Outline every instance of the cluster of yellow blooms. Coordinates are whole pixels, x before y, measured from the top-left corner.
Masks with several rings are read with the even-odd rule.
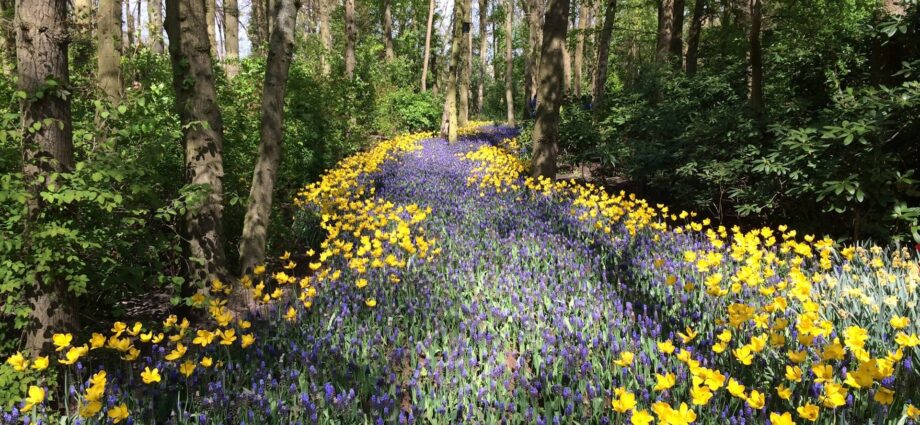
[[[685,293],[692,304],[708,307],[704,319],[676,335],[685,348],[678,349],[671,340],[660,341],[656,349],[683,363],[693,377],[686,396],[691,400],[676,407],[658,401],[650,407],[662,424],[688,424],[697,420],[692,406],[705,406],[720,388],[755,410],[764,408],[767,394],[761,389],[749,388],[715,368],[701,367],[701,352],[712,350],[708,365],[729,368],[735,376],[747,376],[761,386],[773,376],[785,377],[785,382],[771,389],[796,412],[769,412],[773,425],[795,424],[794,416],[810,422],[817,421],[822,409],[842,409],[851,393],[862,406],[893,404],[898,364],[920,344],[916,326],[909,317],[920,299],[920,267],[906,250],[884,254],[882,248],[836,247],[834,241],[806,235],[800,241],[795,231],[782,226],[742,232],[740,228],[711,227],[709,219],[695,220],[696,214],[684,211],[676,215],[663,205],[652,206],[630,194],[609,195],[601,188],[564,181],[524,178],[525,186],[535,193],[571,199],[573,216],[610,235],[613,225],[623,225],[632,236],[641,230],[651,231],[654,241],[686,237],[706,241],[705,248],[654,259],[656,284],[673,287]],[[511,153],[488,145],[464,156],[479,163],[469,180],[499,192],[516,189],[523,169]],[[638,409],[635,395],[623,387],[615,389],[611,405],[617,413],[630,412],[631,424],[646,425],[655,420],[648,410]],[[674,373],[656,374],[655,391],[669,390],[677,383]],[[920,420],[920,408],[905,402],[903,417]],[[629,369],[635,354],[625,351],[614,364]],[[711,346],[701,347],[696,337],[703,332],[716,336]],[[839,366],[849,352],[857,362],[847,370]],[[746,370],[758,357],[768,370]],[[823,384],[818,397],[808,395],[813,383]],[[797,406],[790,404],[793,399],[803,401]]]

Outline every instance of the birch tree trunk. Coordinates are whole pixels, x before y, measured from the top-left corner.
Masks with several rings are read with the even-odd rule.
[[[24,250],[27,254],[31,247],[29,230],[41,219],[45,206],[40,194],[50,183],[50,174],[69,171],[74,167],[70,101],[65,92],[69,85],[68,63],[67,0],[18,0],[15,5],[14,26],[16,32],[17,88],[26,94],[20,104],[22,135],[22,170],[25,185],[30,195],[27,201],[25,245]],[[35,272],[33,281],[26,286],[25,297],[30,308],[26,330],[25,350],[33,355],[49,352],[52,333],[77,329],[75,304],[64,280],[46,272]],[[49,90],[46,82],[53,79],[59,88]]]
[[[539,74],[540,79],[539,83],[536,120],[533,131],[533,148],[532,171],[533,177],[543,177],[555,179],[557,169],[556,158],[558,150],[559,112],[563,97],[564,79],[563,55],[567,36],[569,8],[569,0],[550,0],[544,21]]]
[[[423,57],[423,65],[421,79],[421,91],[424,92],[427,90],[427,80],[429,67],[430,57],[431,38],[433,26],[435,7],[436,5],[435,0],[430,0],[426,30],[426,34]]]
[[[197,208],[189,209],[184,216],[184,236],[187,242],[187,254],[192,259],[189,263],[189,278],[186,286],[202,281],[209,282],[214,279],[223,279],[227,277],[222,226],[223,200],[223,134],[222,119],[217,100],[207,28],[206,0],[166,0],[166,14],[165,25],[169,40],[169,50],[172,68],[176,107],[183,129],[185,153],[186,183],[203,187],[208,191]]]
[[[253,267],[264,262],[268,227],[270,222],[273,190],[281,160],[283,129],[284,95],[292,57],[295,38],[296,18],[301,3],[297,0],[277,0],[273,29],[269,42],[265,76],[263,87],[259,154],[255,166],[239,249],[241,274],[250,273]]]
[[[345,77],[351,81],[354,77],[354,71],[356,66],[355,47],[357,39],[357,30],[355,20],[355,0],[345,0],[345,19],[346,47],[344,60],[345,62]]]

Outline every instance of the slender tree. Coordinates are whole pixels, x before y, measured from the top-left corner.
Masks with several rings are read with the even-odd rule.
[[[328,76],[331,71],[331,63],[330,56],[333,46],[332,32],[330,26],[330,13],[331,5],[330,0],[317,0],[317,9],[320,37],[323,49],[321,57],[321,67],[323,76]]]
[[[513,126],[515,122],[514,111],[513,86],[513,28],[514,0],[506,0],[505,23],[505,98],[507,113],[507,123]]]
[[[457,78],[459,61],[461,60],[460,53],[460,48],[462,33],[462,11],[464,0],[455,0],[452,28],[452,37],[449,64],[447,69],[445,103],[440,132],[442,137],[447,137],[449,143],[457,142],[457,123],[458,119],[457,106]]]
[[[656,56],[660,62],[666,61],[670,52],[672,33],[674,24],[674,0],[661,0],[658,4],[658,22]]]
[[[216,23],[216,0],[206,0],[206,9],[207,31],[209,42],[210,56],[216,59],[218,56]]]
[[[527,6],[528,26],[530,34],[528,52],[525,67],[525,86],[524,90],[525,94],[525,102],[524,109],[528,117],[534,116],[534,112],[532,108],[532,102],[535,98],[538,85],[538,77],[542,40],[543,0],[525,0]]]
[[[683,55],[683,28],[685,8],[685,0],[673,0],[672,25],[669,53],[674,61],[675,68],[679,70],[682,68]]]
[[[22,132],[22,170],[25,184],[29,192],[26,215],[25,253],[31,249],[29,231],[41,218],[45,208],[40,192],[53,184],[50,174],[72,170],[74,165],[70,101],[66,91],[69,84],[68,63],[67,0],[16,0],[15,17],[18,89],[25,93],[20,105]],[[48,272],[36,271],[33,282],[27,286],[25,296],[30,308],[26,333],[26,350],[33,354],[48,352],[52,333],[76,327],[76,311],[65,281]]]
[[[700,37],[702,29],[702,24],[706,6],[706,0],[695,0],[694,9],[692,16],[688,35],[685,65],[686,74],[692,76],[696,74],[698,62],[698,50]]]
[[[187,242],[187,254],[192,259],[189,263],[189,283],[225,278],[227,274],[222,227],[223,201],[223,129],[221,113],[218,106],[206,21],[206,0],[166,0],[165,28],[169,38],[169,47],[175,95],[175,103],[184,133],[186,182],[203,188],[207,193],[198,201],[197,208],[190,208],[184,215],[184,237]]]
[[[421,80],[421,91],[424,92],[427,90],[427,81],[430,58],[431,39],[434,19],[434,14],[436,5],[435,0],[429,0],[429,6],[424,49]]]
[[[483,113],[484,91],[488,50],[488,0],[479,0],[479,74],[476,105],[477,109],[477,113],[481,115]]]
[[[97,82],[106,99],[113,104],[118,105],[122,97],[122,83],[120,69],[122,41],[122,27],[121,22],[122,12],[120,0],[99,0],[99,10],[97,16],[97,36],[98,40],[97,63]]]
[[[248,29],[247,33],[249,36],[253,54],[261,55],[268,37],[267,26],[268,16],[269,11],[265,8],[267,0],[251,0],[251,10]]]
[[[605,95],[610,43],[616,12],[617,0],[607,0],[604,12],[604,19],[602,28],[598,37],[597,50],[597,63],[595,68],[593,102],[597,106],[604,102]]]
[[[223,0],[223,12],[225,33],[224,40],[224,49],[226,57],[226,68],[227,76],[232,79],[238,75],[239,71],[239,9],[237,0]]]
[[[263,87],[259,154],[255,166],[240,245],[240,265],[242,274],[249,273],[253,267],[264,261],[268,226],[270,221],[273,191],[280,163],[283,134],[283,118],[285,89],[293,53],[295,37],[296,19],[300,4],[299,0],[277,0],[273,29],[269,42],[265,76]]]
[[[382,22],[385,52],[385,60],[390,63],[394,58],[394,53],[392,29],[392,21],[391,0],[383,0],[383,22]]]
[[[345,63],[345,77],[350,80],[354,78],[354,72],[356,65],[355,51],[357,39],[357,29],[355,19],[355,0],[345,0],[345,22],[346,44],[345,55],[344,59]]]
[[[555,179],[557,167],[556,160],[558,148],[559,114],[563,96],[564,82],[563,55],[567,36],[569,8],[569,0],[549,0],[543,26],[543,35],[539,73],[540,80],[538,93],[537,112],[533,133],[532,175]]]
[[[462,0],[461,41],[460,53],[462,62],[459,71],[458,104],[457,108],[458,112],[458,117],[457,126],[462,127],[467,125],[469,119],[472,64],[472,42],[471,38],[472,34],[471,28],[472,24],[471,20],[472,16],[471,10],[472,4],[471,0]]]
[[[162,0],[147,0],[148,8],[148,27],[150,44],[153,52],[159,54],[163,54],[165,50],[163,35],[163,9]]]
[[[563,83],[563,92],[568,94],[571,90],[572,71],[571,56],[566,42],[563,46],[563,52],[562,56],[563,60],[563,76],[564,74]]]
[[[130,0],[125,0],[123,4],[124,8],[124,16],[126,28],[126,37],[123,37],[123,53],[129,55],[131,51],[136,45],[135,34],[135,22]]]
[[[582,93],[582,82],[583,78],[582,71],[584,59],[585,41],[585,33],[587,30],[590,19],[591,8],[587,1],[583,1],[579,8],[577,19],[578,19],[578,32],[576,35],[576,40],[573,64],[573,75],[574,93],[576,97],[581,97]]]
[[[0,0],[0,41],[3,52],[2,59],[3,74],[11,74],[15,67],[16,59],[16,35],[13,24],[15,12],[15,5],[14,0]]]
[[[748,98],[749,104],[756,117],[762,117],[764,110],[763,75],[763,63],[761,46],[762,4],[762,0],[749,0],[749,16],[750,22],[748,38]]]

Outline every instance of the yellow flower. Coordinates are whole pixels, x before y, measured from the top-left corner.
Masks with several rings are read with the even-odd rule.
[[[200,363],[203,367],[208,368],[212,366],[213,365],[213,361],[212,358],[208,357],[203,357],[200,362]]]
[[[791,397],[793,392],[790,388],[783,386],[785,385],[780,384],[775,388],[778,396],[782,399],[785,400],[789,400]]]
[[[23,406],[21,410],[22,413],[26,413],[32,409],[35,405],[40,404],[44,401],[45,397],[45,390],[40,387],[33,385],[29,387],[27,394],[28,393]]]
[[[890,389],[884,387],[880,387],[873,397],[874,400],[881,404],[885,405],[889,405],[893,403],[894,395],[894,391]]]
[[[656,380],[656,384],[654,388],[655,391],[660,391],[667,390],[673,387],[676,383],[676,376],[672,373],[667,373],[663,375],[657,373],[655,374]]]
[[[623,367],[627,367],[631,365],[634,359],[634,354],[629,351],[625,351],[620,354],[620,359],[612,361],[617,365]]]
[[[55,351],[61,351],[70,346],[72,341],[73,337],[70,333],[61,334],[55,333],[57,334],[53,334],[52,339],[53,344],[57,347]]]
[[[800,417],[815,423],[819,415],[820,409],[819,407],[810,403],[808,403],[803,406],[798,407],[796,410]]]
[[[611,402],[612,407],[616,412],[621,413],[631,410],[637,405],[635,394],[627,391],[624,387],[617,387],[614,391],[616,397]]]
[[[732,351],[733,354],[738,361],[742,364],[747,366],[752,364],[753,357],[753,353],[751,347],[747,344]]]
[[[377,305],[377,301],[373,298],[368,298],[365,302],[366,305],[371,308],[375,307]]]
[[[788,364],[785,368],[785,375],[786,379],[795,382],[801,382],[803,373],[802,369],[798,366],[788,366]]]
[[[820,363],[812,366],[812,371],[816,377],[814,381],[817,383],[832,383],[834,379],[833,373],[833,369],[831,366]]]
[[[665,340],[667,341],[657,342],[657,344],[656,344],[659,351],[665,354],[671,354],[674,352],[675,348],[673,344],[670,340]]]
[[[130,412],[125,404],[121,404],[116,406],[109,409],[107,416],[116,424],[121,422],[125,420],[129,417]]]
[[[103,334],[99,333],[93,333],[90,340],[90,349],[96,349],[100,348],[104,346],[106,342],[106,338]]]
[[[98,400],[93,400],[95,401],[90,401],[79,408],[79,415],[83,418],[87,419],[95,416],[101,411],[102,407],[102,403]]]
[[[200,329],[196,331],[196,336],[191,343],[199,345],[203,347],[206,347],[212,343],[216,335],[214,333],[207,330]]]
[[[284,316],[284,320],[291,322],[295,321],[297,318],[297,312],[291,305],[287,311]]]
[[[678,336],[682,339],[683,344],[688,344],[694,340],[698,334],[698,333],[688,326],[684,332],[678,332]]]
[[[363,288],[368,285],[368,280],[364,278],[358,278],[356,282],[356,287],[360,289]]]
[[[895,329],[901,329],[905,328],[910,324],[910,320],[908,317],[895,315],[890,319],[889,324]]]
[[[144,383],[147,384],[158,383],[161,379],[158,369],[155,368],[151,370],[149,367],[145,367],[145,371],[141,372],[141,377]]]
[[[791,413],[786,412],[781,415],[772,411],[770,414],[770,421],[772,425],[795,425],[795,423],[792,419]]]
[[[250,334],[245,334],[247,335],[242,335],[241,344],[241,348],[246,348],[255,342],[255,337]]]
[[[40,371],[44,370],[48,367],[50,362],[48,356],[41,356],[35,358],[31,367],[33,370]]]
[[[729,378],[729,382],[727,386],[727,389],[732,396],[743,399],[746,398],[745,391],[746,390],[745,386],[740,383],[732,378]]]
[[[180,373],[181,373],[187,377],[189,377],[194,371],[196,367],[196,364],[188,360],[187,360],[181,364],[179,369]]]
[[[652,415],[646,410],[638,410],[633,412],[630,421],[631,425],[650,425],[654,419]]]
[[[920,345],[920,338],[915,334],[911,334],[909,335],[903,332],[898,332],[895,338],[895,342],[899,345],[903,347],[915,347]]]
[[[765,395],[756,390],[752,390],[750,394],[746,399],[748,406],[756,410],[762,409],[765,404]]]
[[[691,390],[692,404],[701,406],[706,405],[713,396],[713,393],[709,387],[705,386],[694,386]]]
[[[803,350],[801,351],[795,351],[789,350],[787,353],[788,358],[794,363],[799,364],[803,363],[807,357],[807,352]]]
[[[224,330],[222,331],[218,330],[217,332],[221,339],[219,343],[222,345],[232,345],[236,340],[235,329],[231,329]]]
[[[80,358],[88,352],[88,347],[84,346],[78,347],[71,347],[67,352],[64,359],[59,359],[58,362],[65,365],[72,365],[76,363]]]
[[[263,265],[256,265],[253,270],[253,274],[258,276],[259,275],[263,274],[266,270],[266,267]]]
[[[920,419],[920,408],[918,408],[911,404],[908,404],[906,410],[906,414],[908,418],[916,420],[916,419]]]
[[[847,389],[840,384],[828,383],[824,387],[825,391],[822,397],[822,402],[825,407],[836,408],[846,404]]]
[[[6,362],[8,364],[15,370],[19,372],[26,370],[30,362],[23,356],[21,352],[17,352],[17,353],[9,357]]]
[[[170,361],[174,361],[179,359],[184,356],[187,351],[187,347],[180,343],[178,343],[175,349],[165,356],[165,360]]]

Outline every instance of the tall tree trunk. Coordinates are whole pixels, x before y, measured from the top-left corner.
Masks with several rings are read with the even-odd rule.
[[[383,0],[383,29],[385,53],[385,60],[390,63],[394,58],[393,38],[392,31],[392,21],[391,0]]]
[[[457,82],[458,66],[461,59],[460,48],[462,33],[462,11],[464,0],[455,0],[451,46],[449,63],[447,71],[445,101],[444,111],[442,117],[442,122],[440,131],[441,137],[447,137],[449,143],[457,142],[457,124],[458,118],[457,105]]]
[[[571,59],[568,48],[567,43],[563,44],[563,72],[564,76],[563,81],[564,88],[563,89],[563,93],[570,93],[571,89],[572,70]]]
[[[761,44],[760,38],[761,34],[762,16],[762,4],[761,0],[749,0],[749,5],[750,29],[748,37],[749,44],[748,53],[749,62],[748,65],[748,73],[749,91],[748,96],[749,104],[756,117],[762,117],[764,110],[763,75],[763,68]]]
[[[224,48],[226,56],[226,71],[229,78],[235,78],[239,73],[239,9],[237,0],[223,0],[223,10],[225,33],[224,41],[225,45]]]
[[[462,62],[459,72],[458,103],[457,109],[458,113],[457,126],[462,127],[467,125],[469,119],[470,99],[472,56],[472,51],[471,10],[472,4],[471,0],[462,0],[462,33],[460,53]]]
[[[578,32],[576,35],[576,41],[573,64],[573,73],[574,95],[581,98],[582,92],[582,70],[584,58],[585,35],[590,19],[590,6],[587,2],[583,2],[578,11]]]
[[[44,207],[40,193],[51,184],[50,174],[72,170],[74,166],[70,102],[65,90],[69,89],[67,14],[68,2],[64,0],[16,0],[14,26],[16,30],[17,80],[18,89],[26,94],[21,103],[23,174],[30,196],[27,202],[25,252],[30,250],[29,231],[41,217]],[[30,308],[26,333],[26,350],[34,355],[49,350],[52,333],[76,328],[77,315],[66,282],[50,273],[36,272],[32,283],[28,284],[25,295]],[[56,89],[49,89],[46,82],[50,79],[57,83]]]
[[[3,54],[1,59],[2,61],[3,75],[11,74],[15,68],[16,58],[16,34],[14,28],[15,6],[14,0],[0,0],[0,34],[0,43],[2,43]]]
[[[135,45],[135,23],[130,0],[126,0],[123,5],[125,14],[124,17],[126,25],[126,37],[123,37],[123,54],[130,55]]]
[[[598,38],[597,51],[597,63],[595,71],[594,83],[593,103],[596,107],[604,103],[608,67],[610,42],[615,18],[617,2],[616,0],[607,0],[604,15],[604,20],[602,28]]]
[[[537,113],[532,135],[533,139],[532,174],[535,178],[539,176],[555,179],[557,167],[556,158],[558,149],[559,113],[562,101],[564,84],[563,54],[567,37],[569,6],[569,0],[549,0],[549,5],[545,15],[539,72],[540,80],[538,92]]]
[[[122,28],[121,21],[122,13],[120,0],[99,0],[99,11],[97,15],[97,34],[98,40],[97,63],[97,82],[107,100],[116,106],[122,98],[122,83],[120,69],[122,41]]]
[[[218,105],[206,21],[206,0],[166,0],[166,14],[165,25],[169,40],[169,49],[173,75],[173,85],[176,96],[175,102],[184,133],[186,179],[187,183],[205,188],[208,192],[197,208],[188,209],[184,217],[184,230],[188,254],[191,258],[188,285],[203,281],[209,282],[213,279],[222,279],[227,276],[222,225],[223,201],[223,131],[221,114]]]
[[[136,2],[136,10],[137,12],[135,16],[136,21],[135,30],[135,39],[138,46],[144,46],[144,43],[142,27],[142,14],[143,16],[142,1],[138,0]]]
[[[479,26],[480,30],[479,37],[479,65],[480,63],[476,105],[477,107],[477,113],[481,115],[483,112],[484,92],[488,47],[488,0],[479,0]]]
[[[207,33],[209,41],[209,46],[210,56],[216,60],[218,57],[217,36],[216,23],[216,0],[206,0],[206,9]]]
[[[155,54],[163,54],[165,50],[163,36],[163,9],[162,0],[148,0],[148,26],[151,48]]]
[[[505,23],[505,98],[507,113],[507,121],[508,125],[514,125],[515,121],[514,112],[513,85],[513,28],[514,0],[506,0]]]
[[[345,65],[345,77],[351,81],[354,77],[354,71],[356,66],[355,47],[357,40],[357,31],[355,19],[355,0],[345,0],[345,21],[346,43],[346,48],[344,57]]]
[[[323,48],[321,59],[321,63],[322,75],[327,76],[331,73],[331,61],[330,57],[333,46],[332,32],[330,26],[330,16],[332,5],[329,0],[317,0],[318,4],[317,9],[318,13],[319,29],[320,37]]]
[[[660,0],[658,7],[658,20],[656,56],[659,62],[667,61],[670,50],[674,19],[674,0]]]
[[[73,64],[74,69],[81,70],[86,69],[92,55],[93,43],[93,29],[92,4],[90,0],[73,0],[73,21],[74,25],[70,33],[72,50]]]
[[[427,81],[430,57],[431,40],[434,18],[434,14],[436,5],[435,0],[429,0],[429,7],[427,23],[423,58],[421,82],[421,91],[424,92],[427,90]]]
[[[530,34],[530,42],[528,54],[527,68],[525,68],[525,110],[528,117],[532,117],[536,114],[533,110],[533,103],[535,100],[539,83],[538,75],[540,67],[540,58],[543,33],[542,29],[543,9],[543,0],[526,0],[528,7],[528,22]]]
[[[255,166],[240,245],[240,260],[241,274],[249,273],[253,267],[264,262],[267,235],[271,214],[272,196],[278,170],[281,160],[281,144],[283,137],[283,118],[285,89],[292,57],[295,38],[296,17],[301,3],[297,0],[277,0],[275,22],[269,42],[265,76],[263,87],[259,154]]]
[[[673,21],[669,51],[676,68],[678,70],[682,68],[683,54],[683,29],[685,6],[685,0],[673,0]]]
[[[702,29],[702,23],[706,6],[706,0],[695,0],[695,4],[688,36],[686,59],[685,69],[688,76],[694,76],[697,70],[698,60],[698,50],[700,37]]]
[[[267,26],[266,22],[268,19],[268,13],[271,13],[266,8],[266,4],[267,0],[251,0],[251,10],[248,34],[252,48],[252,52],[257,55],[261,55],[268,37],[268,35],[265,31]]]

